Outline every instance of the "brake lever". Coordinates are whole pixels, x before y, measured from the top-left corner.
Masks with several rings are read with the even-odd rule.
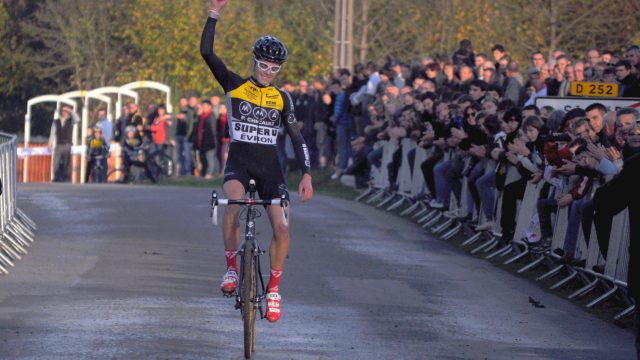
[[[217,214],[217,210],[218,200],[217,193],[215,190],[212,192],[211,207],[210,214],[213,226],[217,226],[218,225]]]
[[[281,195],[281,207],[283,223],[284,226],[286,227],[290,226],[288,224],[286,208],[287,206],[287,201],[284,195]]]

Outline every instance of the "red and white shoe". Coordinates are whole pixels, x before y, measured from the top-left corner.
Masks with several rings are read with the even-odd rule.
[[[281,313],[280,303],[281,301],[281,297],[278,293],[274,292],[269,292],[266,297],[267,301],[266,317],[269,322],[276,322],[279,320]]]
[[[224,295],[229,296],[235,294],[238,283],[238,276],[235,270],[228,270],[225,274],[222,281],[221,285],[221,289]]]

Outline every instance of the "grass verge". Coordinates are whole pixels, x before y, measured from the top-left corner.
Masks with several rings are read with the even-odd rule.
[[[357,197],[358,193],[355,189],[342,185],[339,180],[331,180],[332,171],[329,169],[314,169],[311,174],[315,194],[330,196],[351,200]],[[161,185],[176,186],[210,188],[221,188],[223,183],[223,178],[211,179],[206,179],[199,177],[188,176],[190,177],[173,177],[162,182]],[[291,191],[297,191],[302,175],[297,171],[287,175],[285,179],[288,187]]]

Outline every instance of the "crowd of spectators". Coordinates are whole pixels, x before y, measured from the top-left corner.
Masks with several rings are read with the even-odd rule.
[[[310,150],[312,167],[332,166],[335,170],[333,177],[358,188],[367,187],[371,179],[371,171],[386,166],[391,190],[398,186],[398,171],[403,160],[402,140],[409,139],[428,151],[428,158],[420,163],[415,163],[415,150],[409,151],[407,157],[412,172],[421,171],[426,185],[424,193],[414,199],[424,201],[429,208],[442,210],[447,217],[459,219],[478,231],[491,230],[498,221],[501,229],[499,246],[507,246],[514,240],[518,205],[529,182],[543,183],[535,209],[539,219],[539,239],[525,239],[533,252],[543,254],[554,251],[561,263],[584,267],[585,258],[577,258],[576,248],[580,231],[588,244],[594,223],[602,257],[606,260],[613,216],[629,206],[632,237],[637,214],[628,195],[637,191],[631,189],[640,172],[630,170],[640,158],[640,114],[633,107],[607,108],[595,97],[589,106],[570,108],[536,107],[537,97],[571,97],[571,82],[582,81],[618,84],[618,97],[640,97],[640,47],[633,45],[621,53],[591,49],[576,57],[557,49],[549,59],[541,52],[531,53],[530,64],[519,64],[509,56],[508,50],[498,44],[491,48],[491,55],[475,54],[470,41],[463,39],[458,50],[450,57],[434,58],[426,57],[415,63],[405,63],[392,59],[380,67],[373,62],[355,65],[353,70],[339,69],[331,78],[315,77],[310,87],[303,79],[296,86],[287,82],[283,88],[293,94],[297,117]],[[551,249],[553,233],[552,214],[566,206],[569,218],[562,248]],[[639,298],[638,273],[638,247],[631,238],[628,280],[631,297]],[[378,144],[390,140],[398,145],[389,163],[382,164],[384,148]],[[468,191],[465,204],[461,203],[463,189]],[[501,192],[501,199],[496,202],[496,192]]]

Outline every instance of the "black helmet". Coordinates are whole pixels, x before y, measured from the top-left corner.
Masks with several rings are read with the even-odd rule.
[[[264,60],[280,64],[284,63],[287,59],[288,55],[288,52],[284,44],[278,39],[274,36],[270,35],[266,35],[257,39],[253,47],[253,53],[256,59],[260,60]]]

